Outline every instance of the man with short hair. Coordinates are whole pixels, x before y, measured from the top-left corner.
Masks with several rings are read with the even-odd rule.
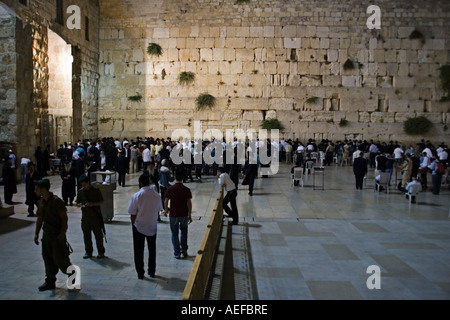
[[[145,279],[144,262],[144,253],[145,241],[147,241],[149,255],[148,260],[148,274],[151,278],[155,278],[156,262],[156,241],[159,212],[163,209],[161,199],[158,193],[150,188],[150,177],[143,173],[139,178],[139,184],[140,190],[131,197],[128,210],[131,219],[132,225],[135,269],[136,269],[138,275],[138,279]]]
[[[236,187],[234,183],[226,172],[224,167],[219,167],[217,177],[218,175],[218,181],[220,186],[224,188],[226,193],[223,199],[223,210],[233,219],[232,224],[237,225],[239,220],[238,213],[237,204],[236,206],[237,191]],[[229,202],[231,206],[231,210],[228,204]]]
[[[183,184],[183,180],[184,172],[177,170],[175,177],[175,184],[169,186],[165,194],[164,209],[169,213],[170,225],[172,236],[172,241],[175,259],[180,259],[181,255],[184,259],[188,256],[187,252],[188,248],[188,224],[193,221],[191,217],[192,207],[192,202],[191,204],[192,194],[190,189]],[[181,236],[179,238],[179,232],[181,232]],[[170,201],[170,207],[168,206]]]
[[[36,196],[40,198],[37,204],[38,209],[37,214],[37,218],[34,241],[36,245],[39,245],[39,234],[42,227],[43,235],[41,240],[42,244],[42,256],[44,261],[46,278],[44,284],[39,287],[39,291],[43,291],[55,289],[56,275],[59,270],[68,275],[67,270],[71,264],[69,256],[70,252],[66,238],[66,234],[68,227],[68,221],[67,210],[64,201],[49,191],[50,187],[50,183],[48,179],[35,181],[35,190]]]
[[[76,201],[78,205],[81,205],[82,216],[81,221],[81,225],[83,233],[85,248],[85,252],[84,259],[91,258],[93,253],[92,238],[91,233],[94,233],[98,254],[97,258],[105,258],[105,249],[103,243],[103,238],[105,231],[103,217],[101,211],[100,206],[104,200],[100,190],[91,184],[87,175],[83,174],[78,180],[78,182],[81,186],[81,188],[78,192]]]

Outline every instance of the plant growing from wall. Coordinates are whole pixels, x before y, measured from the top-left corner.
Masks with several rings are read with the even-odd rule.
[[[416,39],[421,40],[422,44],[426,43],[425,42],[425,37],[421,32],[416,29],[414,30],[413,30],[409,36],[409,39],[412,40]]]
[[[430,129],[432,125],[431,121],[427,119],[427,118],[423,116],[413,118],[409,118],[405,121],[404,126],[404,131],[409,135],[422,135],[427,133]]]
[[[306,100],[306,103],[311,104],[313,104],[317,102],[318,98],[319,97],[314,96],[309,98]]]
[[[440,71],[441,87],[444,91],[444,95],[441,99],[442,102],[450,100],[450,65],[448,64],[441,67],[440,66]]]
[[[195,79],[195,74],[192,72],[188,72],[184,71],[180,73],[178,78],[179,84],[183,85],[184,84],[188,84],[192,83]]]
[[[342,118],[339,123],[339,126],[342,127],[343,127],[347,126],[349,122],[346,119]]]
[[[215,105],[216,101],[216,98],[210,94],[206,93],[203,93],[196,98],[196,101],[197,111],[203,110],[206,108],[212,109]]]
[[[275,118],[269,118],[271,119],[266,119],[262,121],[260,126],[261,126],[262,129],[270,130],[273,129],[279,129],[280,131],[285,129],[284,125],[277,119]]]
[[[100,123],[104,123],[103,124],[108,122],[112,120],[112,119],[111,117],[107,118],[105,117],[103,117],[99,119]]]
[[[236,4],[248,3],[250,0],[236,0]]]
[[[137,102],[141,102],[143,97],[142,96],[140,93],[135,93],[137,94],[133,96],[129,96],[128,99],[130,101]]]
[[[149,55],[156,56],[161,56],[163,52],[163,51],[160,45],[156,43],[150,43],[147,48],[147,52]]]
[[[354,65],[353,61],[352,61],[349,59],[347,59],[344,64],[343,66],[344,70],[350,70],[354,69]]]

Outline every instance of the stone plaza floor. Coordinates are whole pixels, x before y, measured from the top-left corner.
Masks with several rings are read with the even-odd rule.
[[[410,204],[403,194],[394,188],[388,193],[374,191],[374,179],[367,179],[364,190],[356,190],[351,166],[326,166],[321,176],[304,175],[304,187],[291,187],[290,165],[280,164],[278,175],[256,179],[253,196],[248,195],[247,186],[240,185],[237,200],[240,218],[239,226],[233,226],[233,247],[240,248],[234,252],[236,299],[245,300],[450,300],[450,191],[445,185],[438,196],[427,190],[419,195],[417,204]],[[106,259],[83,259],[84,249],[81,227],[81,208],[68,206],[69,218],[68,240],[72,247],[71,262],[81,268],[81,291],[69,292],[66,288],[66,275],[58,274],[57,289],[40,293],[37,288],[44,281],[44,268],[40,247],[33,243],[36,218],[28,218],[23,183],[12,199],[22,203],[15,205],[15,215],[0,220],[0,300],[180,300],[219,191],[216,177],[203,177],[203,183],[190,182],[185,184],[193,191],[193,222],[189,226],[189,258],[177,260],[173,257],[168,218],[164,216],[158,225],[156,279],[138,280],[134,267],[131,225],[127,209],[131,195],[138,190],[138,173],[127,175],[127,187],[118,186],[114,193],[114,218],[106,226]],[[57,175],[49,176],[52,192],[61,195],[61,178]],[[379,278],[370,270],[370,265],[380,269]],[[368,288],[379,283],[379,288]],[[324,188],[316,188],[319,182]],[[3,185],[0,191],[3,199]]]

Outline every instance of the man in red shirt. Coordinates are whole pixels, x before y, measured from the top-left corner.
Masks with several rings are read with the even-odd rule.
[[[164,209],[169,213],[170,225],[172,236],[172,241],[175,259],[180,259],[181,255],[184,259],[188,256],[187,252],[188,248],[187,240],[188,236],[188,224],[193,221],[191,217],[192,205],[192,201],[191,203],[192,195],[190,189],[183,184],[183,177],[184,173],[177,171],[175,177],[176,183],[168,188],[165,193]],[[179,237],[179,230],[181,233],[181,237]],[[170,202],[170,209],[169,206],[169,200]]]

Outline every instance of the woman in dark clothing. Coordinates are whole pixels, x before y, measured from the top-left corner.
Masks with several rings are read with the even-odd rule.
[[[3,170],[3,175],[2,179],[4,187],[4,197],[5,203],[9,205],[13,205],[18,204],[17,202],[13,202],[12,200],[13,194],[17,193],[17,187],[16,178],[15,174],[14,169],[11,168],[11,163],[12,159],[11,158],[7,158],[6,162],[4,163]]]
[[[29,162],[28,165],[28,171],[26,175],[26,184],[25,188],[26,194],[26,199],[25,204],[28,205],[28,217],[32,217],[36,216],[34,213],[34,206],[37,205],[38,198],[36,194],[35,193],[35,186],[34,181],[37,181],[42,179],[42,177],[40,173],[36,171],[36,170],[35,166],[33,162]]]
[[[36,159],[36,163],[37,167],[36,166],[37,171],[41,174],[42,178],[46,176],[46,173],[44,165],[44,155],[41,146],[38,146],[35,151],[34,155]]]
[[[68,205],[69,200],[71,206],[73,205],[73,201],[76,195],[76,177],[77,173],[76,168],[73,167],[71,161],[66,161],[61,172],[62,186],[62,197],[66,205]]]

